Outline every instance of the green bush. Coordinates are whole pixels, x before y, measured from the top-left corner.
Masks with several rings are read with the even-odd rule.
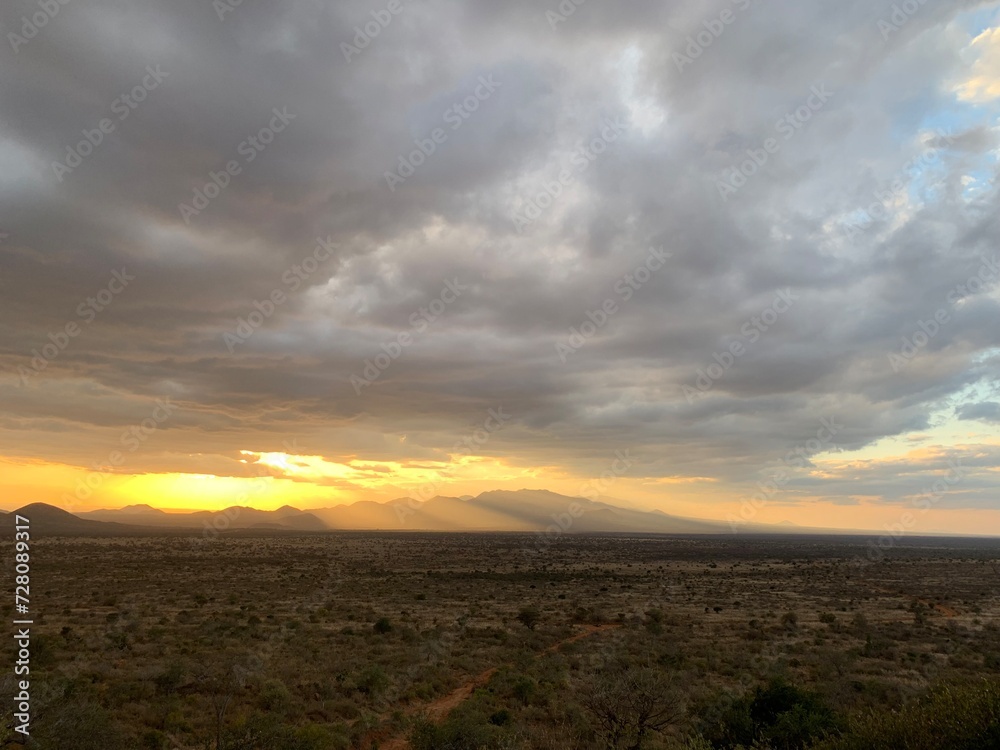
[[[536,691],[536,684],[530,677],[522,676],[515,681],[512,687],[512,694],[521,704],[528,705]]]
[[[258,714],[254,714],[239,723],[225,734],[223,750],[328,750],[335,747],[332,735],[321,727],[308,727],[299,729],[283,724],[274,716]]]
[[[838,731],[840,723],[834,713],[817,694],[802,690],[777,678],[740,699],[733,701],[723,713],[717,726],[705,728],[704,735],[715,748],[725,749],[763,744],[777,750],[800,750],[809,746],[811,742]]]
[[[366,667],[360,674],[356,683],[357,689],[364,694],[374,696],[383,692],[389,685],[389,678],[381,667],[373,666]]]
[[[156,675],[153,679],[156,691],[159,695],[170,695],[175,692],[182,682],[184,675],[184,670],[182,665],[177,662],[172,662],[166,667],[164,671]]]
[[[843,737],[823,743],[817,747],[826,750],[994,750],[1000,748],[1000,681],[990,680],[971,685],[939,687],[921,699],[910,703],[895,711],[884,709],[870,712],[854,719]]]
[[[445,724],[438,726],[426,721],[419,723],[410,735],[410,743],[413,750],[480,750],[490,746],[494,741],[492,727],[467,719],[449,719]]]
[[[287,711],[292,704],[293,700],[293,696],[284,683],[277,679],[269,679],[262,685],[260,693],[260,703],[262,708],[269,712],[282,712]]]
[[[124,750],[129,747],[124,734],[108,712],[98,705],[90,703],[79,703],[72,700],[55,704],[46,715],[44,721],[38,721],[32,728],[34,741],[32,746],[38,750],[65,750],[69,748],[76,750]]]
[[[501,709],[491,714],[489,721],[490,723],[497,726],[504,726],[510,724],[512,720],[510,712],[505,709]]]

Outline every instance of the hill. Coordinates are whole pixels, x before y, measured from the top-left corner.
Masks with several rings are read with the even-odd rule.
[[[61,536],[108,536],[136,533],[136,526],[122,523],[108,523],[85,519],[54,506],[44,503],[33,503],[1,516],[0,520],[9,539],[13,535],[17,515],[29,519],[29,530],[32,537],[52,535]]]

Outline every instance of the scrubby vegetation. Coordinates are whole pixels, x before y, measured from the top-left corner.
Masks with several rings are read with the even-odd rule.
[[[332,750],[414,747],[418,750],[657,750],[898,750],[1000,748],[1000,682],[985,678],[1000,666],[1000,604],[991,565],[1000,551],[986,541],[901,545],[876,564],[857,566],[862,540],[567,537],[538,554],[531,538],[515,535],[333,534],[307,537],[233,537],[198,546],[185,539],[54,539],[38,541],[33,556],[37,607],[32,669],[34,750]],[[11,730],[12,674],[2,682],[4,717],[0,745],[18,748]]]

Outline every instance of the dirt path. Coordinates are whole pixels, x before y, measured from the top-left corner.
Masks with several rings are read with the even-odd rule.
[[[500,668],[493,667],[467,681],[447,695],[430,702],[407,708],[405,713],[410,716],[420,713],[425,714],[430,722],[437,724],[443,722],[451,712],[471,696],[476,689],[485,686]],[[584,631],[561,641],[543,650],[540,654],[551,653],[568,644],[577,642],[597,633],[619,628],[619,622],[602,625],[587,625]],[[378,741],[378,750],[407,750],[410,746],[405,736],[399,735],[381,739],[377,734],[372,734],[362,742],[362,747],[371,747],[374,741]]]
[[[956,610],[945,605],[933,602],[932,601],[920,598],[914,600],[937,611],[949,618],[958,616],[959,614]]]
[[[922,604],[935,611],[949,618],[957,617],[960,613],[956,610],[948,606],[934,602],[930,600],[910,595],[903,592],[893,590],[880,587],[872,587],[877,591],[881,593],[908,598],[915,602]]]

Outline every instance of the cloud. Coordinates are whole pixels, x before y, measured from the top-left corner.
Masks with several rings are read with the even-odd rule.
[[[877,23],[892,14],[892,2],[751,4],[683,70],[673,59],[731,3],[631,3],[626,10],[587,3],[553,30],[538,4],[446,1],[408,5],[349,63],[340,50],[371,17],[370,4],[296,1],[271,7],[243,4],[220,20],[209,3],[100,0],[70,6],[8,59],[0,83],[0,184],[6,240],[0,246],[0,453],[88,466],[118,444],[121,432],[145,417],[156,398],[170,396],[182,409],[129,464],[136,471],[240,472],[239,452],[274,453],[294,434],[304,454],[335,464],[449,461],[449,449],[488,409],[503,403],[514,422],[482,448],[506,465],[549,467],[553,474],[585,478],[617,448],[634,450],[636,479],[665,480],[664,508],[679,477],[709,477],[716,497],[741,493],[762,468],[814,435],[820,419],[834,415],[847,426],[836,442],[847,451],[869,450],[885,439],[938,428],[928,417],[974,386],[996,393],[999,297],[994,281],[950,305],[948,291],[977,273],[996,239],[996,27],[970,36],[965,21],[997,3],[926,4],[886,41]],[[886,475],[872,492],[820,481],[809,492],[841,502],[871,494],[903,502],[913,488]],[[943,306],[951,319],[898,374],[887,359]],[[620,309],[563,363],[555,348],[610,298]],[[60,182],[52,168],[106,117],[115,129]],[[414,339],[371,386],[356,394],[350,380],[403,334]],[[89,323],[77,312],[124,266],[136,279]],[[626,299],[616,284],[644,261],[653,246],[671,253],[664,267]],[[448,136],[393,190],[384,177],[437,129]],[[736,343],[746,351],[693,402],[682,390]],[[231,354],[223,340],[278,290],[286,297]],[[141,83],[149,65],[169,74],[121,120],[114,103]],[[23,385],[22,371],[72,321],[82,330]],[[232,161],[240,168],[189,221],[179,212]],[[293,271],[311,255],[319,237],[337,245],[332,257],[303,278]],[[799,297],[787,314],[749,330],[783,288]],[[439,314],[423,314],[452,278],[469,289]],[[510,216],[545,192],[549,205],[521,232]],[[718,182],[749,159],[747,185],[724,201]],[[591,147],[607,121],[622,122],[622,134],[599,153]],[[894,195],[858,234],[847,229],[888,190]],[[798,115],[817,85],[834,92],[806,121]],[[482,76],[494,76],[497,90],[466,107]],[[264,136],[276,108],[295,116],[282,131]],[[17,28],[29,2],[2,11],[5,29]],[[960,408],[959,419],[989,417],[988,403]],[[769,137],[781,148],[753,167]],[[572,176],[555,197],[546,192],[564,171]],[[930,151],[935,158],[917,171],[907,166]],[[970,197],[968,175],[985,188]]]
[[[994,402],[983,402],[974,404],[966,404],[959,408],[957,412],[958,418],[964,420],[981,420],[987,422],[1000,423],[1000,403]]]
[[[970,46],[971,52],[976,56],[967,78],[957,87],[959,99],[977,102],[988,102],[1000,97],[1000,27],[994,27],[984,31],[974,39]]]

